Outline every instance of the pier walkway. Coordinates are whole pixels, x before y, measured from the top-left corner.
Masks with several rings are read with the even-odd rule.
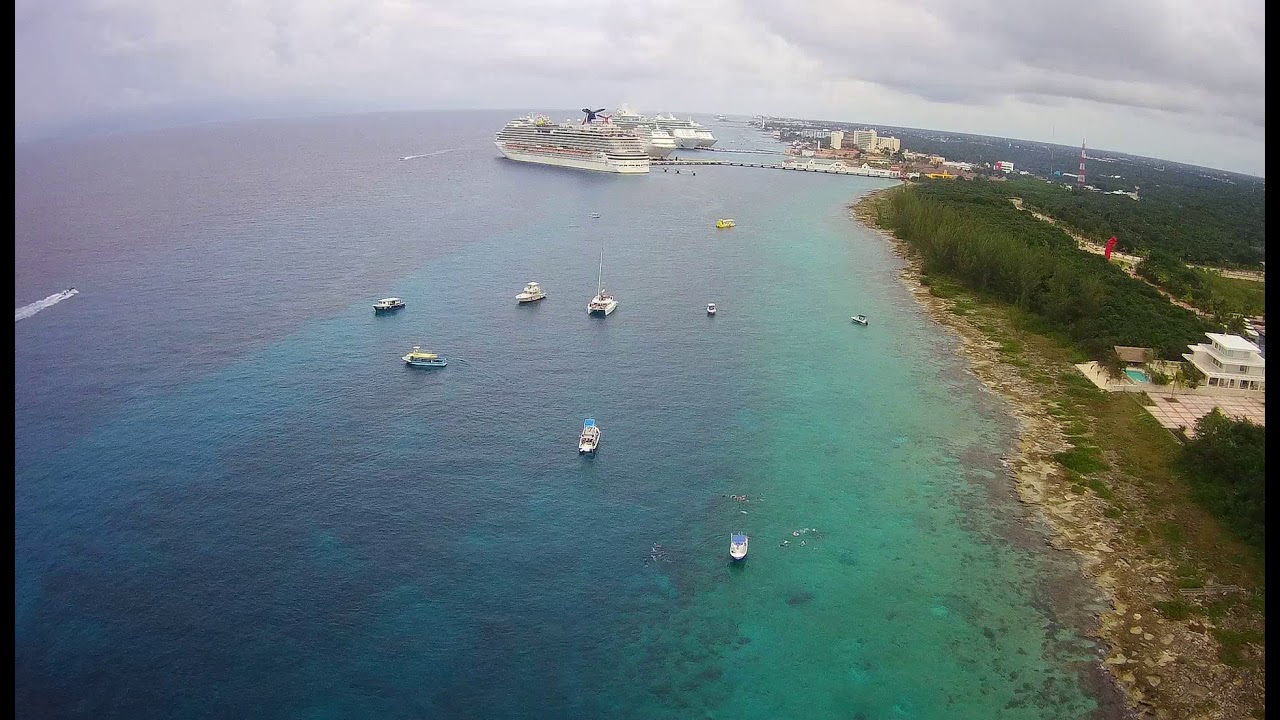
[[[901,179],[899,174],[886,170],[875,168],[860,168],[834,167],[823,164],[801,163],[759,163],[739,161],[721,160],[656,159],[655,159],[651,159],[650,166],[664,166],[723,166],[746,167],[830,174],[876,177],[887,179]]]

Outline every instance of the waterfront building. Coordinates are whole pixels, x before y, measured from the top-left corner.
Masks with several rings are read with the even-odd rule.
[[[876,136],[876,131],[871,129],[864,129],[860,130],[854,130],[851,134],[852,138],[851,143],[860,150],[868,151],[874,148]]]
[[[1190,353],[1183,354],[1183,358],[1194,365],[1206,377],[1205,386],[1221,388],[1265,391],[1265,360],[1261,355],[1257,345],[1240,336],[1214,333],[1205,333],[1210,342],[1189,345]]]
[[[877,151],[886,151],[891,153],[900,151],[901,145],[900,139],[895,137],[875,137],[873,144],[873,149]]]

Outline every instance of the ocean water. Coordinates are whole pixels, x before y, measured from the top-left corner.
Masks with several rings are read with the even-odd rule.
[[[896,279],[901,261],[845,207],[884,180],[714,167],[625,178],[505,162],[490,143],[506,113],[436,113],[223,124],[16,148],[15,713],[23,718],[1057,718],[1114,717],[1118,706],[1096,674],[1099,652],[1080,629],[1098,601],[1065,558],[1047,553],[1034,522],[1013,500],[999,461],[1014,438],[1004,407],[964,371],[951,339],[925,317]],[[587,318],[602,253],[604,282],[621,304],[606,320]],[[418,344],[451,358],[445,370],[406,369],[398,357]],[[769,146],[748,127],[714,124],[726,148]],[[578,457],[576,437],[585,416],[604,429],[597,457]],[[727,540],[735,530],[752,536],[748,560],[730,564]],[[513,297],[531,279],[544,285],[548,299],[520,308]],[[406,310],[375,318],[369,304],[388,294],[406,298]],[[715,230],[716,217],[735,217],[736,229]]]

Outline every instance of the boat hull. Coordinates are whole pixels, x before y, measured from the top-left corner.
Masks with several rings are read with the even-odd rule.
[[[616,308],[616,304],[613,304],[601,309],[588,308],[588,314],[593,317],[605,317],[613,312]]]
[[[663,159],[669,157],[677,148],[675,144],[667,145],[660,145],[650,144],[647,149],[649,155],[651,159]]]
[[[418,361],[412,361],[406,360],[405,362],[408,366],[420,368],[441,368],[447,366],[447,361],[434,361],[430,362]]]
[[[494,142],[504,157],[515,161],[621,174],[647,174],[649,170],[649,158],[620,160],[611,159],[600,153],[585,157],[569,157],[534,153],[509,147],[500,142]]]
[[[518,304],[530,304],[535,303],[546,298],[545,294],[540,296],[529,298],[517,298]]]
[[[404,304],[399,306],[391,307],[374,307],[375,314],[380,314],[391,313],[399,310],[405,308]]]

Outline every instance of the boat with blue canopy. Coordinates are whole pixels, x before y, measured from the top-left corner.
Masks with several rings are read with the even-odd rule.
[[[594,419],[589,418],[584,420],[584,423],[579,442],[579,454],[594,454],[598,446],[601,433],[600,427],[596,426]]]

